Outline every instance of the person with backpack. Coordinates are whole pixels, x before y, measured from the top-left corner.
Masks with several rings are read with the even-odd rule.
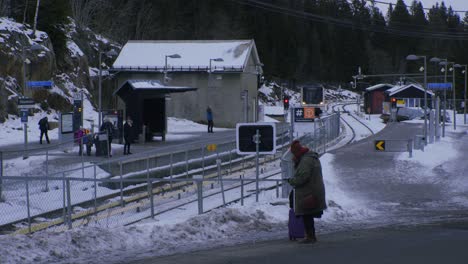
[[[129,117],[128,117],[126,122],[125,122],[123,130],[124,134],[123,133],[124,141],[124,155],[128,155],[132,154],[130,151],[130,146],[133,139],[132,136],[132,126],[133,122],[131,118]]]
[[[314,218],[321,218],[323,211],[327,208],[325,194],[325,188],[322,173],[321,165],[318,153],[311,151],[306,147],[301,146],[300,141],[296,140],[291,145],[290,150],[293,155],[294,169],[295,169],[294,176],[288,179],[288,183],[294,188],[293,201],[294,199],[294,211],[296,216],[302,216],[305,230],[305,238],[299,242],[307,244],[318,242],[315,233]]]
[[[40,144],[42,144],[42,140],[44,135],[45,135],[46,140],[49,145],[50,143],[50,141],[48,136],[49,124],[48,119],[49,118],[45,117],[41,119],[40,119],[38,123],[40,131]]]

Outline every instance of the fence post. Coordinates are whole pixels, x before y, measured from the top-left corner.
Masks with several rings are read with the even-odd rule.
[[[153,196],[152,183],[149,179],[147,180],[148,196],[150,201],[151,211],[151,218],[154,219],[154,205]]]
[[[3,152],[0,151],[0,202],[3,201],[3,195],[2,191],[3,187]]]
[[[46,166],[45,170],[46,174],[45,181],[45,190],[43,191],[47,192],[49,191],[48,182],[49,171],[48,168],[48,150],[46,150]]]
[[[224,186],[221,174],[221,161],[220,159],[216,159],[217,169],[218,179],[220,182],[221,189],[223,202],[223,206],[225,206],[226,203],[225,198]]]
[[[63,173],[62,176],[62,182],[63,198],[63,223],[66,224],[67,222],[66,201],[66,190],[65,177],[65,173]]]
[[[276,198],[279,198],[279,188],[280,180],[277,180],[276,183]]]
[[[173,154],[171,151],[170,158],[170,188],[172,191],[172,186],[173,182],[172,184],[173,174]]]
[[[123,190],[123,171],[122,162],[119,162],[120,168],[120,192],[121,202],[121,206],[124,207]]]
[[[72,216],[71,199],[71,194],[70,181],[68,178],[66,181],[67,203],[67,208],[68,218],[67,216],[68,228],[71,229],[72,229]]]
[[[205,149],[206,148],[202,147],[202,176],[206,175],[205,174]]]
[[[94,167],[94,211],[96,224],[98,219],[97,216],[97,175],[96,171],[97,169],[95,164]]]
[[[194,175],[193,178],[195,180],[197,187],[197,192],[198,210],[198,215],[203,214],[203,175]]]
[[[409,153],[409,157],[412,158],[412,152],[413,148],[412,139],[409,139],[407,145],[407,149]]]
[[[81,157],[82,169],[82,178],[86,177],[85,176],[84,169],[84,154],[83,156],[84,152],[83,139],[84,136],[82,136],[80,140],[80,146],[81,154],[80,152]]]
[[[148,181],[150,176],[149,169],[149,158],[147,158],[146,161],[146,167],[147,175],[147,179]]]
[[[188,150],[185,151],[185,156],[186,170],[186,176],[188,179],[188,172],[189,168],[188,161]]]
[[[241,187],[241,206],[245,205],[244,204],[244,182],[243,175],[238,176],[240,177]]]
[[[30,233],[32,232],[31,225],[30,205],[29,192],[29,181],[30,180],[26,179],[26,200],[27,210],[28,228],[28,232]]]

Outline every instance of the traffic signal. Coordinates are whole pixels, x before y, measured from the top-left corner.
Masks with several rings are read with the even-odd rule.
[[[289,108],[289,96],[284,96],[283,101],[284,110],[288,110]]]
[[[393,97],[391,99],[391,106],[392,108],[396,108],[397,106],[397,99]]]

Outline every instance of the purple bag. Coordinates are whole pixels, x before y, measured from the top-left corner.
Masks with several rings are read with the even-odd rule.
[[[288,223],[289,235],[289,239],[291,240],[295,240],[298,238],[304,238],[305,236],[305,232],[304,228],[303,217],[302,216],[296,217],[296,216],[292,207],[289,211],[289,219]]]

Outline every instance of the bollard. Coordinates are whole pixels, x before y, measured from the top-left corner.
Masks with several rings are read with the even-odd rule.
[[[67,216],[68,228],[71,229],[72,229],[72,214],[71,201],[70,184],[70,180],[68,179],[66,180],[66,184],[67,202],[67,212],[68,218]]]
[[[412,158],[412,154],[413,146],[412,141],[413,140],[409,139],[407,144],[407,148],[409,153],[409,158]]]
[[[172,187],[173,171],[173,153],[171,153],[170,156],[170,188],[172,191]]]
[[[94,208],[95,222],[97,223],[97,192],[97,180],[96,165],[94,165]]]
[[[203,175],[194,175],[193,178],[196,182],[197,188],[197,192],[198,210],[198,215],[203,214]]]
[[[151,211],[151,218],[154,219],[154,203],[152,187],[152,182],[148,179],[147,183],[148,193],[148,197],[150,201]]]
[[[28,232],[30,233],[32,232],[31,227],[31,222],[30,207],[29,186],[29,182],[30,181],[26,180],[26,198],[27,210],[28,226]]]

